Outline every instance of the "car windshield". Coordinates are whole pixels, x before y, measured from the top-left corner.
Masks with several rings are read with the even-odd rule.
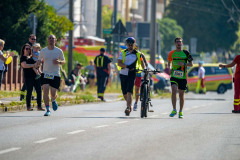
[[[149,62],[148,64],[148,68],[151,70],[155,70],[155,69]]]

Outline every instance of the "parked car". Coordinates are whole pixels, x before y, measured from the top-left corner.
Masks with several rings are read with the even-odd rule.
[[[155,91],[157,90],[161,90],[166,89],[164,88],[170,85],[170,76],[168,74],[164,73],[155,73],[157,74],[153,74],[152,77],[153,83],[153,87]],[[148,62],[148,66],[150,70],[155,70],[155,68],[149,63]]]
[[[225,93],[228,89],[232,89],[232,72],[231,68],[224,68],[220,69],[218,65],[219,64],[203,64],[203,66],[205,70],[205,84],[207,91],[215,91],[220,94],[221,94]],[[198,78],[198,64],[194,64],[188,71],[188,79],[187,77],[188,85],[188,91],[193,91],[195,92],[197,84]]]

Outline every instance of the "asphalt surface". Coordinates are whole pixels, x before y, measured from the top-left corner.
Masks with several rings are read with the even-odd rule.
[[[141,119],[139,110],[131,113],[129,117],[124,116],[125,102],[123,101],[87,104],[60,107],[56,112],[52,111],[51,117],[43,117],[44,112],[36,111],[31,112],[3,113],[0,114],[0,160],[22,159],[27,160],[41,160],[46,159],[59,160],[64,159],[103,160],[144,160],[148,159],[179,160],[240,160],[240,114],[232,114],[233,96],[233,91],[229,91],[223,95],[219,95],[215,93],[208,93],[205,95],[196,95],[190,92],[185,96],[184,119],[179,119],[178,117],[170,118],[168,114],[172,111],[170,99],[155,99],[152,101],[154,112],[150,112],[147,118]]]

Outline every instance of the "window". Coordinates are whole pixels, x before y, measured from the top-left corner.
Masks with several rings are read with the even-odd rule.
[[[189,77],[198,76],[198,67],[194,67],[188,74]]]

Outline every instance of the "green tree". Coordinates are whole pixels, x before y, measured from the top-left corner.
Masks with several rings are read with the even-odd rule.
[[[198,39],[197,48],[198,51],[208,51],[215,50],[218,48],[222,48],[228,51],[237,38],[236,32],[238,29],[238,23],[235,22],[236,15],[232,13],[231,17],[230,15],[231,11],[227,9],[232,9],[233,5],[232,1],[228,1],[224,0],[225,7],[222,1],[210,0],[184,0],[186,1],[178,0],[170,0],[168,7],[166,9],[166,16],[175,19],[179,25],[183,27],[184,31],[184,35],[183,38],[185,43],[190,43],[190,38],[195,37]],[[234,1],[239,8],[240,4],[240,1]]]
[[[182,27],[177,24],[176,20],[168,18],[164,18],[156,21],[159,23],[159,31],[161,35],[161,42],[163,57],[166,58],[166,54],[163,54],[171,50],[171,46],[174,45],[174,39],[177,37],[182,37],[184,32]]]
[[[46,46],[47,42],[47,37],[51,34],[57,35],[56,36],[59,41],[64,35],[67,31],[73,29],[73,25],[65,16],[61,16],[57,15],[55,9],[44,2],[44,0],[33,0],[29,1],[21,0],[10,0],[8,1],[0,1],[0,17],[1,21],[0,26],[0,33],[1,37],[0,38],[6,41],[5,49],[11,49],[15,50],[20,51],[21,47],[24,43],[28,42],[28,38],[32,31],[30,31],[28,24],[28,17],[32,12],[36,15],[38,23],[36,33],[37,38],[37,42],[41,43],[42,47]]]
[[[240,22],[239,24],[239,28],[237,32],[236,33],[238,37],[238,38],[235,42],[232,48],[233,51],[240,53]]]

